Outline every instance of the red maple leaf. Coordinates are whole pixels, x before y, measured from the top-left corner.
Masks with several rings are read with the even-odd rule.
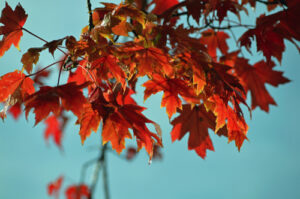
[[[205,45],[207,46],[208,51],[209,55],[213,58],[216,58],[217,52],[216,54],[218,48],[219,49],[223,55],[227,53],[228,49],[229,49],[227,44],[226,41],[229,37],[228,34],[222,31],[216,31],[212,29],[208,29],[208,30],[202,32],[202,37],[200,38],[200,42]]]
[[[73,185],[68,187],[65,192],[66,198],[67,199],[88,199],[90,195],[90,192],[88,186],[84,184],[80,184],[82,185]]]
[[[20,4],[18,4],[14,10],[9,6],[7,2],[6,1],[6,5],[2,12],[1,16],[0,21],[4,26],[0,26],[0,35],[4,35],[1,41],[0,42],[0,57],[3,56],[6,51],[10,48],[12,44],[17,48],[19,49],[19,43],[22,36],[23,35],[22,30],[23,25],[24,25],[28,15],[26,14],[24,10]]]
[[[153,3],[155,3],[155,7],[152,12],[155,14],[159,15],[163,13],[170,8],[179,3],[178,0],[153,0],[152,4]]]
[[[16,105],[11,106],[9,110],[8,111],[13,117],[16,121],[20,116],[22,112],[21,108],[21,104],[19,103],[14,104]]]
[[[51,137],[52,137],[55,143],[58,147],[59,147],[63,146],[61,144],[63,134],[62,131],[60,121],[53,115],[49,117],[44,121],[46,125],[46,127],[44,135],[45,140],[47,140]]]
[[[251,43],[251,38],[256,39],[257,49],[258,51],[262,51],[267,60],[267,61],[271,61],[271,57],[275,57],[280,63],[282,58],[282,54],[285,50],[284,39],[286,39],[293,43],[298,49],[300,52],[300,49],[294,39],[300,41],[300,30],[297,19],[300,17],[299,8],[300,10],[300,5],[299,1],[295,0],[289,0],[288,3],[288,9],[266,16],[262,14],[256,21],[256,27],[247,31],[240,37],[239,41],[242,46],[245,46],[248,51],[250,51]]]
[[[70,70],[70,72],[68,80],[68,83],[73,82],[74,82],[78,85],[80,85],[86,82],[87,80],[86,76],[84,75],[85,73],[83,69],[81,68],[83,67],[77,67],[76,71],[75,72],[71,72]]]
[[[25,112],[26,118],[30,110],[34,107],[35,119],[35,125],[39,123],[42,120],[48,117],[51,111],[54,115],[58,116],[61,111],[61,105],[66,111],[70,110],[78,117],[80,117],[84,110],[84,106],[87,102],[86,98],[83,95],[81,89],[87,86],[87,84],[77,85],[73,82],[67,84],[55,87],[48,87],[50,86],[41,87],[39,91],[29,96],[24,103],[25,105]]]
[[[97,75],[101,78],[107,80],[114,77],[117,81],[121,83],[123,87],[126,86],[126,82],[125,79],[126,75],[118,63],[118,62],[117,58],[111,55],[107,55],[107,56],[102,57],[92,62],[92,69],[97,69]]]
[[[163,52],[163,50],[159,48],[153,47],[146,48],[142,46],[136,45],[129,43],[122,49],[124,52],[126,57],[127,56],[133,54],[131,55],[135,58],[129,60],[128,62],[130,63],[135,62],[133,63],[138,63],[136,69],[138,70],[137,77],[146,75],[150,75],[154,72],[160,72],[169,76],[172,76],[173,72],[173,69],[169,62],[169,58],[167,54]]]
[[[0,78],[0,102],[6,101],[3,109],[0,113],[0,117],[4,120],[6,116],[6,110],[7,112],[9,106],[14,106],[12,105],[19,104],[20,107],[20,104],[24,101],[27,96],[33,93],[34,93],[34,89],[33,85],[34,83],[30,78],[25,76],[22,72],[18,71],[8,73],[1,77]],[[14,111],[13,109],[14,115],[16,118],[19,114],[21,109],[15,109]]]
[[[235,67],[236,71],[242,82],[247,91],[250,90],[251,94],[252,104],[252,109],[254,109],[258,106],[263,110],[267,112],[269,111],[269,105],[271,104],[276,105],[276,103],[267,90],[264,83],[268,83],[276,87],[280,84],[283,84],[291,81],[283,76],[283,72],[272,70],[275,65],[272,61],[268,64],[263,61],[261,61],[252,66],[248,64],[248,60],[241,58],[236,59]]]
[[[8,73],[1,77],[0,78],[0,102],[1,102],[5,101],[8,97],[14,93],[15,91],[20,85],[24,79],[24,74],[19,71],[15,71],[15,72]]]
[[[63,178],[61,175],[56,181],[49,183],[47,187],[49,197],[50,196],[55,196],[53,197],[58,198],[60,189],[61,189],[62,184],[63,180]]]
[[[190,133],[188,141],[188,150],[194,150],[200,157],[205,158],[206,156],[206,150],[214,150],[212,142],[208,133],[208,128],[215,130],[215,122],[216,118],[212,112],[207,112],[204,105],[196,106],[192,108],[190,104],[186,104],[182,106],[182,110],[177,111],[181,114],[170,123],[174,126],[171,132],[172,141],[181,140],[188,132]]]

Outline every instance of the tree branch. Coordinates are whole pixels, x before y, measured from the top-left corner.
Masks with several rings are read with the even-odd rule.
[[[256,0],[256,2],[262,3],[268,5],[281,4],[287,6],[286,0],[276,0],[271,2],[267,1],[260,0]]]
[[[94,27],[92,15],[92,6],[90,0],[87,0],[87,4],[89,16],[89,31],[91,31]]]
[[[103,169],[103,183],[104,193],[105,199],[110,199],[109,189],[108,178],[107,163],[105,156],[105,152],[104,154]]]
[[[99,178],[99,173],[101,169],[101,168],[105,169],[104,166],[106,164],[105,160],[106,161],[105,155],[107,148],[107,144],[104,144],[100,152],[96,165],[93,175],[92,184],[91,182],[90,189],[90,195],[89,199],[93,199],[93,194],[95,190],[95,188]],[[105,199],[109,199],[108,189],[107,176],[107,172],[104,179],[104,173],[103,176],[103,182],[105,186],[107,186],[104,191],[105,197]]]

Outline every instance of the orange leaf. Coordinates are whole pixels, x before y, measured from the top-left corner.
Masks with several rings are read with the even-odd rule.
[[[24,101],[27,96],[33,93],[34,93],[34,89],[33,85],[34,83],[30,78],[25,76],[22,72],[18,71],[16,71],[7,74],[1,77],[0,78],[0,102],[6,101],[3,110],[0,111],[1,117],[4,121],[5,116],[6,118],[6,113],[10,105],[11,106],[17,104],[21,105],[20,104]],[[14,113],[16,114],[20,113],[20,110],[18,111]]]
[[[12,95],[22,82],[23,81],[25,77],[24,74],[19,71],[15,71],[15,72],[8,73],[1,77],[0,78],[0,102],[2,102],[6,100],[10,95]]]
[[[23,63],[23,67],[27,72],[28,73],[30,74],[32,70],[33,66],[33,64],[37,64],[37,63],[39,59],[40,53],[40,52],[45,49],[43,48],[31,48],[24,54],[23,55],[21,61]]]
[[[146,88],[144,92],[144,100],[145,100],[151,95],[161,91],[164,91],[164,93],[161,104],[162,107],[166,107],[166,111],[170,119],[174,113],[176,113],[177,108],[181,109],[182,102],[178,95],[181,95],[186,101],[191,102],[196,102],[197,100],[192,89],[188,87],[186,82],[180,79],[175,78],[173,79],[166,79],[162,77],[159,75],[155,74],[152,79],[144,83],[142,86]]]
[[[235,140],[235,143],[238,148],[239,151],[245,139],[247,139],[246,134],[247,136],[248,127],[246,123],[243,118],[233,111],[233,110],[230,106],[225,104],[221,98],[217,96],[213,96],[212,98],[215,103],[214,113],[216,116],[216,126],[215,131],[216,133],[226,125],[226,121],[227,119],[227,123],[228,141],[230,142],[234,140]]]
[[[81,137],[82,144],[83,144],[85,140],[91,133],[91,131],[97,132],[100,122],[101,119],[97,111],[93,110],[90,104],[85,104],[84,107],[84,111],[76,123],[79,124],[80,124],[80,129],[79,134]]]
[[[125,20],[123,20],[117,25],[112,28],[112,32],[117,35],[126,36],[128,36],[128,31],[129,33],[132,29],[129,23],[126,22],[126,18]]]
[[[18,49],[19,49],[19,43],[22,36],[23,35],[22,30],[23,25],[24,25],[28,15],[26,14],[24,10],[20,4],[18,4],[14,10],[9,6],[7,2],[5,7],[2,11],[0,21],[4,26],[0,26],[0,35],[4,35],[1,41],[0,42],[0,57],[3,56],[6,51],[10,48],[12,44]]]
[[[128,127],[124,126],[123,124],[117,123],[112,119],[107,119],[109,120],[106,120],[103,126],[102,134],[103,144],[107,143],[109,141],[111,142],[112,148],[116,150],[116,152],[121,153],[122,151],[125,147],[125,138],[129,138],[131,139],[132,137],[128,130]],[[124,121],[120,120],[119,121],[124,123]],[[110,116],[113,117],[115,116]]]
[[[80,85],[86,82],[87,80],[84,74],[84,72],[82,68],[81,67],[77,67],[76,71],[75,72],[71,72],[70,70],[70,72],[68,80],[68,83],[73,82],[74,82],[78,85]]]
[[[125,79],[126,75],[119,65],[118,63],[118,59],[115,57],[111,55],[107,55],[98,59],[93,62],[92,63],[92,67],[93,69],[96,68],[98,69],[98,75],[102,78],[106,80],[113,77],[119,82],[121,83],[123,87],[126,86],[126,82]]]

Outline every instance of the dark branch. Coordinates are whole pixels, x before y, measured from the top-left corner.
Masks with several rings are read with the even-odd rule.
[[[245,28],[253,28],[256,26],[250,25],[239,24],[235,25],[230,25],[218,27],[219,26],[214,26],[210,24],[211,25],[208,25],[210,28],[218,30],[225,30],[229,29],[242,27]]]
[[[92,6],[90,0],[87,0],[87,4],[89,16],[89,30],[91,31],[94,27],[92,15]]]
[[[268,5],[280,4],[283,5],[287,6],[287,4],[285,0],[277,0],[270,2],[270,1],[256,0],[257,2],[262,3]]]

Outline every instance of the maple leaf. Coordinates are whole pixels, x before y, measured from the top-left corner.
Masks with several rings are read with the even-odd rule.
[[[247,139],[246,135],[248,130],[248,127],[246,123],[242,117],[232,109],[229,105],[224,103],[224,101],[218,96],[216,95],[211,97],[212,101],[215,103],[215,107],[212,112],[216,115],[216,123],[215,132],[222,131],[224,126],[225,126],[227,120],[227,126],[226,126],[227,130],[228,141],[230,142],[234,140],[235,140],[235,143],[238,148],[239,151],[245,139],[246,140]]]
[[[63,41],[67,38],[65,36],[64,38],[56,40],[51,41],[46,43],[44,46],[44,48],[48,48],[49,52],[53,55],[51,56],[54,56],[54,53],[56,49],[58,49],[59,46],[62,45]]]
[[[87,198],[85,199],[89,198],[90,194],[90,192],[88,186],[84,184],[79,184],[81,185],[73,185],[68,187],[65,192],[66,198],[67,199],[82,199]]]
[[[17,103],[15,104],[9,108],[8,112],[12,115],[15,120],[17,120],[20,116],[22,111],[21,108],[21,104],[19,103]]]
[[[44,137],[46,141],[49,140],[50,137],[52,137],[56,145],[60,148],[62,146],[61,143],[63,134],[62,132],[61,125],[59,121],[56,116],[53,115],[49,117],[44,121],[46,125],[45,134],[44,132]]]
[[[31,48],[24,54],[23,55],[21,61],[23,63],[23,67],[27,72],[28,73],[30,74],[32,70],[33,66],[33,64],[37,64],[37,63],[39,59],[40,53],[40,52],[45,49],[43,48]]]
[[[67,81],[68,83],[73,82],[74,82],[78,85],[80,85],[86,82],[87,80],[87,78],[86,78],[84,70],[83,71],[82,67],[77,67],[75,71],[76,72],[71,72],[70,70],[68,81]]]
[[[91,131],[97,132],[100,122],[101,118],[96,110],[93,110],[90,104],[85,104],[84,106],[84,110],[82,114],[76,123],[76,124],[80,124],[80,129],[79,134],[81,137],[82,144],[83,144],[85,140],[91,133]]]
[[[8,97],[14,93],[15,91],[20,85],[24,79],[25,77],[23,73],[19,71],[15,71],[15,72],[8,73],[3,76],[0,77],[0,102],[1,102],[5,101]]]
[[[65,110],[70,110],[78,117],[80,117],[84,110],[84,106],[87,102],[86,98],[83,95],[81,89],[87,86],[88,84],[77,85],[73,82],[67,84],[55,87],[48,87],[50,86],[41,87],[39,91],[29,96],[24,103],[25,105],[25,112],[26,118],[30,110],[34,107],[35,119],[35,125],[39,123],[42,120],[46,118],[52,112],[57,117],[61,111],[61,105]]]
[[[56,93],[52,92],[52,87],[46,86],[45,87],[41,87],[39,91],[28,97],[24,103],[25,107],[25,114],[26,118],[27,118],[29,111],[33,108],[34,108],[35,118],[35,125],[37,124],[44,119],[48,117],[48,116],[51,112],[55,115],[58,116],[61,110],[60,108],[60,104],[59,97]]]
[[[125,147],[125,139],[132,137],[128,130],[132,128],[133,133],[136,137],[138,144],[140,150],[144,146],[151,159],[153,154],[153,145],[162,146],[161,137],[161,131],[159,126],[154,122],[145,117],[142,113],[145,109],[144,107],[138,106],[131,96],[134,92],[128,88],[123,91],[120,84],[116,84],[119,86],[115,86],[113,91],[108,90],[104,94],[98,87],[93,91],[89,101],[91,102],[93,109],[97,110],[99,114],[103,120],[103,126],[102,135],[103,143],[110,141],[113,149],[115,149],[119,154]],[[157,132],[157,134],[151,132],[146,125],[148,123],[153,124]]]
[[[123,20],[117,25],[112,28],[112,32],[117,35],[126,36],[128,36],[128,31],[129,33],[132,29],[132,27],[127,21],[126,23],[126,18]]]
[[[102,57],[92,62],[92,64],[91,64],[93,69],[97,69],[97,75],[102,78],[106,80],[113,77],[116,78],[117,81],[121,83],[123,87],[126,86],[126,82],[125,79],[126,75],[119,65],[118,62],[117,58],[111,55],[107,55],[107,56]]]
[[[194,150],[200,157],[205,158],[206,156],[206,150],[210,150],[214,151],[213,145],[208,133],[208,128],[215,130],[215,115],[211,112],[207,112],[204,105],[196,106],[192,108],[190,104],[186,104],[182,106],[182,110],[177,111],[181,114],[170,123],[174,126],[171,132],[172,141],[181,140],[188,132],[190,133],[188,141],[188,150]]]
[[[26,21],[28,15],[25,12],[23,8],[19,3],[14,10],[9,6],[7,2],[6,1],[6,5],[2,12],[1,16],[0,21],[4,26],[0,26],[0,35],[4,35],[1,41],[0,42],[0,57],[3,56],[6,51],[13,45],[18,49],[19,49],[19,43],[21,38],[23,34],[22,32],[22,28],[24,25]]]
[[[153,3],[155,3],[155,7],[152,12],[155,14],[159,15],[163,13],[170,8],[179,3],[178,0],[153,0],[152,4]]]
[[[56,181],[49,183],[47,187],[49,197],[50,196],[55,196],[53,197],[58,198],[59,194],[59,192],[61,188],[63,182],[63,178],[61,175]]]
[[[240,37],[239,41],[242,47],[244,45],[249,52],[252,43],[250,39],[256,39],[257,49],[258,51],[262,51],[267,60],[267,61],[271,61],[271,57],[275,57],[281,63],[282,55],[283,51],[285,50],[284,39],[286,39],[293,43],[298,49],[300,52],[300,49],[294,39],[300,41],[300,29],[298,23],[294,19],[300,17],[299,8],[300,10],[300,5],[299,1],[289,1],[288,9],[267,16],[261,15],[256,21],[256,27],[247,31]]]
[[[180,99],[178,95],[180,95],[184,99],[189,102],[197,102],[193,89],[189,88],[186,83],[186,82],[182,80],[177,78],[171,79],[167,79],[159,75],[155,74],[154,74],[152,79],[147,81],[142,86],[146,88],[144,92],[144,101],[151,95],[161,91],[164,91],[161,104],[162,107],[166,107],[166,111],[170,119],[174,113],[176,113],[177,108],[181,109],[182,105],[181,99]]]
[[[189,14],[192,16],[195,21],[199,24],[200,18],[200,17],[202,13],[205,9],[205,5],[202,1],[194,0],[189,0],[187,3],[187,7],[186,5]]]
[[[291,81],[283,76],[283,72],[272,70],[275,65],[272,61],[269,64],[263,61],[256,63],[253,67],[248,64],[248,60],[239,57],[236,61],[235,68],[237,73],[245,87],[248,92],[249,89],[251,93],[252,105],[252,109],[254,109],[258,106],[263,110],[267,112],[269,111],[269,104],[276,105],[276,103],[267,90],[264,83],[268,83],[276,87],[280,84],[283,84]]]
[[[110,141],[113,149],[114,149],[120,154],[125,147],[125,138],[127,138],[131,139],[132,137],[130,133],[129,132],[128,128],[130,128],[130,124],[129,126],[128,123],[123,120],[125,119],[118,118],[114,118],[119,116],[116,113],[115,115],[111,115],[109,119],[105,121],[104,126],[103,124],[102,134],[103,144],[108,143],[106,142]],[[121,122],[119,123],[115,122],[117,121]]]
[[[154,72],[160,72],[169,76],[172,76],[173,72],[173,69],[170,63],[169,64],[169,59],[168,55],[164,53],[162,49],[154,47],[145,48],[141,46],[135,45],[131,43],[129,43],[122,49],[127,55],[129,54],[133,54],[134,58],[131,62],[135,62],[139,64],[137,66],[136,68],[138,71],[137,75],[138,77],[146,75],[150,75]]]
[[[240,11],[244,11],[247,15],[248,13],[246,8],[245,8],[236,1],[235,0],[231,1],[215,0],[210,0],[209,3],[206,4],[207,8],[206,13],[207,14],[212,11],[216,11],[216,15],[217,13],[219,23],[221,23],[223,20],[228,14],[227,15],[228,11],[229,11],[235,14],[238,18],[240,21]]]
[[[1,117],[3,120],[6,116],[6,113],[8,109],[9,106],[13,106],[17,103],[21,104],[25,99],[30,94],[34,93],[33,81],[28,77],[26,77],[23,73],[19,71],[15,71],[15,72],[8,73],[1,77],[0,78],[0,102],[6,101],[3,110],[0,111]]]
[[[217,54],[216,53],[217,49],[219,49],[220,50],[222,54],[226,54],[228,50],[229,49],[227,44],[226,41],[229,37],[228,34],[222,31],[214,32],[216,31],[212,29],[208,29],[208,30],[202,32],[202,37],[200,38],[200,42],[205,45],[207,46],[208,51],[209,55],[213,58],[215,58]]]

